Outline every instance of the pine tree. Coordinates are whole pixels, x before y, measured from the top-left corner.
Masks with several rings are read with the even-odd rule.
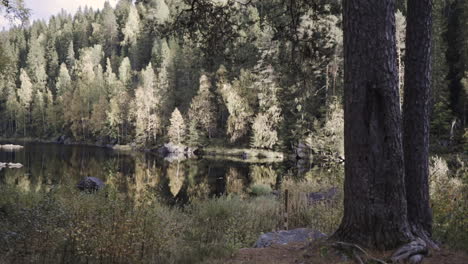
[[[141,143],[154,143],[160,128],[161,121],[157,109],[160,104],[160,100],[159,95],[155,94],[156,78],[151,63],[141,73],[140,85],[135,92],[135,112],[134,114],[136,118],[136,132],[137,140]]]
[[[124,89],[122,84],[118,79],[115,73],[113,72],[111,62],[109,58],[107,58],[106,61],[106,70],[104,74],[104,77],[105,93],[111,97],[119,93]]]
[[[102,46],[96,45],[93,47],[87,48],[80,50],[80,58],[77,62],[75,67],[76,71],[75,73],[77,77],[76,83],[76,87],[73,93],[73,98],[70,117],[72,118],[73,122],[71,126],[75,136],[82,138],[87,138],[90,134],[91,130],[89,121],[93,112],[94,106],[99,101],[101,97],[107,97],[108,95],[105,89],[105,85],[103,75],[103,71],[100,63],[103,55]]]
[[[276,82],[272,66],[269,66],[262,70],[255,85],[258,91],[259,111],[254,120],[252,127],[253,131],[251,141],[251,146],[255,148],[265,148],[270,149],[279,141],[278,132],[279,126],[282,119],[281,112],[277,95],[279,88]]]
[[[103,47],[104,55],[106,57],[110,57],[111,55],[116,53],[116,49],[118,42],[118,27],[114,11],[107,0],[102,11],[99,15],[99,19],[97,21],[91,22],[92,28],[92,34],[90,39],[94,45],[98,44]]]
[[[55,135],[56,132],[62,132],[58,130],[63,126],[63,122],[62,113],[61,111],[58,111],[58,106],[54,100],[53,97],[52,93],[49,88],[48,90],[47,88],[45,96],[44,94],[45,99],[45,103],[46,107],[45,112],[45,117],[46,115],[45,122],[46,126],[45,131],[48,135],[49,134]]]
[[[451,122],[453,119],[453,115],[450,108],[450,97],[449,84],[447,80],[448,72],[448,68],[446,56],[447,48],[447,44],[444,36],[447,30],[447,22],[443,13],[445,8],[445,3],[442,1],[434,1],[433,12],[433,27],[432,50],[432,69],[433,73],[431,82],[432,86],[432,104],[431,127],[431,134],[434,136],[433,139],[448,139],[450,132]]]
[[[40,90],[36,90],[33,97],[31,109],[31,118],[32,134],[33,134],[38,137],[42,136],[45,134],[46,122],[46,109],[44,99],[44,95],[42,91]]]
[[[132,0],[119,0],[116,5],[114,12],[117,20],[118,27],[119,29],[123,29],[124,28],[130,12],[130,9],[132,5]],[[123,40],[123,30],[121,30],[119,37],[120,40]]]
[[[226,69],[222,64],[217,73],[217,80],[218,78],[217,87],[218,93],[220,94],[229,114],[227,121],[227,133],[229,137],[230,142],[236,142],[248,134],[253,113],[253,112],[246,99],[241,97],[239,93],[240,87],[238,80],[232,85],[227,81],[226,77]]]
[[[405,189],[404,164],[402,141],[402,129],[398,87],[398,70],[395,31],[394,0],[375,1],[371,6],[366,0],[343,1],[344,48],[345,88],[345,149],[346,161],[344,190],[344,213],[339,228],[331,238],[381,249],[393,249],[413,239],[407,217],[407,206]]]
[[[63,62],[60,67],[59,74],[57,78],[57,81],[55,85],[57,92],[57,96],[59,97],[72,90],[72,85],[71,78],[68,71],[67,66]]]
[[[117,138],[118,143],[121,143],[122,140],[125,140],[125,135],[126,127],[128,127],[129,117],[130,106],[129,102],[131,99],[125,91],[121,91],[116,94],[110,99],[108,112],[107,113],[107,117],[109,125],[110,131],[109,130],[110,136]]]
[[[167,126],[169,122],[170,110],[174,108],[175,104],[175,100],[174,95],[175,87],[173,86],[174,82],[174,75],[173,77],[174,70],[173,65],[174,53],[174,49],[177,44],[172,40],[169,41],[164,38],[161,42],[160,52],[162,61],[157,70],[158,73],[157,78],[156,94],[160,95],[160,105],[158,111],[160,115],[161,121],[163,126]]]
[[[126,46],[130,47],[136,45],[137,43],[139,33],[140,29],[140,21],[137,9],[134,5],[130,5],[130,8],[128,16],[126,21],[125,26],[122,30],[122,31],[124,38],[122,42],[121,43],[122,46]]]
[[[74,17],[73,22],[73,37],[74,47],[76,51],[78,51],[83,48],[89,47],[89,38],[90,40],[89,32],[92,30],[91,23],[86,16],[86,15],[82,8],[80,7]]]
[[[215,97],[211,90],[211,85],[210,81],[206,75],[202,75],[200,78],[200,87],[196,96],[192,100],[188,114],[191,121],[190,126],[194,125],[195,127],[191,128],[191,129],[198,129],[199,126],[205,134],[206,132],[209,138],[216,132],[216,114]],[[195,131],[193,130],[193,134]]]
[[[178,108],[177,109],[176,107],[171,116],[170,123],[170,125],[168,129],[168,135],[170,142],[174,143],[179,145],[185,141],[186,133],[186,127],[185,122]]]
[[[45,38],[44,34],[40,34],[39,36],[32,34],[31,39],[29,45],[29,50],[27,58],[27,68],[28,74],[31,79],[33,83],[38,89],[42,89],[45,85],[47,80],[46,67],[45,53],[44,46],[41,44],[44,42]]]
[[[75,65],[75,54],[74,50],[73,41],[70,41],[67,52],[66,61],[65,61],[69,71],[73,70],[73,69]]]
[[[107,125],[108,120],[107,115],[108,110],[109,106],[109,103],[105,97],[106,96],[101,96],[96,104],[93,105],[93,108],[89,123],[91,131],[93,132],[94,136],[98,137],[103,135],[107,135],[108,132]]]
[[[22,114],[22,118],[23,136],[26,136],[26,129],[28,125],[29,116],[31,107],[31,103],[33,98],[33,85],[27,73],[24,69],[20,69],[20,80],[21,84],[20,88],[18,92],[19,101],[22,107],[21,114]]]
[[[198,127],[198,123],[195,119],[189,118],[189,122],[188,133],[186,143],[190,146],[194,147],[199,145],[203,143],[204,142],[203,138],[204,136],[203,134]]]
[[[46,57],[47,81],[47,87],[52,90],[55,90],[55,83],[59,68],[58,54],[56,48],[56,41],[54,36],[53,38],[53,33],[49,33],[50,35],[47,39],[47,43],[45,57]]]
[[[127,91],[130,88],[132,80],[132,74],[130,61],[128,57],[124,57],[121,63],[118,71],[119,73],[119,79],[124,86]]]

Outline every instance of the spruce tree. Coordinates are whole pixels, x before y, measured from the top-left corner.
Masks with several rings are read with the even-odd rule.
[[[262,69],[258,77],[256,84],[258,91],[259,111],[255,117],[252,127],[253,132],[251,139],[251,146],[255,148],[265,148],[270,149],[279,141],[278,132],[281,120],[282,122],[281,110],[277,96],[279,90],[272,66],[268,66],[264,69]]]
[[[203,75],[200,77],[198,94],[193,98],[191,103],[188,115],[191,121],[189,126],[193,126],[193,133],[199,128],[210,138],[215,133],[216,127],[216,114],[215,97],[211,90],[211,85],[210,81],[206,75]]]
[[[135,93],[135,110],[134,115],[136,118],[136,134],[137,140],[141,143],[154,143],[156,139],[156,135],[160,132],[160,123],[161,125],[160,117],[157,110],[160,105],[160,100],[159,95],[155,93],[156,85],[156,77],[153,69],[151,63],[141,72],[140,84]]]
[[[178,108],[177,109],[176,107],[171,116],[170,123],[170,125],[168,129],[168,135],[170,142],[171,142],[178,145],[182,144],[185,140],[186,134],[186,125],[184,120]]]
[[[432,50],[432,71],[433,71],[431,83],[432,93],[431,129],[432,141],[437,141],[443,139],[447,140],[450,133],[451,122],[453,119],[453,115],[450,106],[450,97],[449,82],[447,81],[448,71],[448,67],[446,55],[447,47],[445,36],[447,29],[447,23],[445,15],[444,17],[445,3],[442,1],[434,1],[433,12],[433,27]]]
[[[33,85],[27,73],[24,69],[20,69],[20,81],[21,85],[18,91],[18,93],[19,101],[22,107],[21,113],[22,115],[22,120],[23,136],[26,136],[26,130],[29,123],[29,119],[31,103],[33,98]]]
[[[72,83],[71,78],[69,72],[65,63],[61,63],[59,73],[55,86],[57,91],[56,92],[57,96],[60,97],[66,93],[72,90]]]
[[[73,41],[70,41],[70,43],[68,47],[66,59],[65,61],[69,71],[73,70],[73,69],[75,65],[75,54],[74,50]]]
[[[252,121],[253,112],[246,99],[241,97],[239,93],[240,85],[238,81],[235,81],[233,85],[228,82],[226,74],[227,72],[225,67],[222,64],[217,72],[217,92],[221,95],[222,101],[227,109],[229,115],[227,121],[227,134],[231,143],[239,141],[242,138],[247,135],[250,129],[250,124]]]

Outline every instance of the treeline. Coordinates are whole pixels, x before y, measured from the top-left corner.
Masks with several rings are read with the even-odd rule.
[[[102,10],[81,9],[73,16],[64,12],[54,16],[48,22],[36,21],[26,28],[16,27],[0,33],[0,134],[7,136],[50,138],[65,135],[79,141],[92,141],[105,138],[115,140],[122,144],[134,142],[140,145],[150,146],[169,141],[196,146],[213,142],[259,148],[288,150],[304,144],[321,148],[342,147],[342,135],[341,108],[343,70],[341,16],[341,1],[335,0],[286,2],[282,1],[180,0],[120,0],[114,9],[107,2]],[[464,1],[434,1],[433,100],[432,131],[437,142],[458,141],[462,139],[467,118],[468,60],[468,4]],[[403,5],[399,5],[397,28],[399,59],[403,63],[404,47],[405,10]]]

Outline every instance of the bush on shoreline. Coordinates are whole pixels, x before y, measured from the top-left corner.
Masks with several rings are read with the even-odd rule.
[[[1,193],[0,202],[0,262],[11,263],[37,262],[52,263],[60,262],[69,263],[197,263],[230,255],[236,250],[243,247],[251,247],[261,233],[281,229],[283,225],[283,202],[270,195],[243,199],[238,196],[226,196],[205,200],[196,200],[183,207],[171,207],[161,204],[153,197],[147,197],[136,205],[131,201],[115,197],[112,193],[104,191],[93,194],[81,193],[71,188],[59,187],[47,193],[24,193],[12,187],[0,186]],[[313,206],[301,206],[292,199],[290,206],[290,228],[303,227],[320,228],[340,221],[337,219],[329,219],[330,215],[341,215],[319,212],[341,212],[341,201],[330,203],[318,203]],[[320,223],[319,226],[311,226],[312,223]]]

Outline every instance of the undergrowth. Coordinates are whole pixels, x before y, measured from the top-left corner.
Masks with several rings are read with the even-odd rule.
[[[196,200],[183,207],[172,207],[160,204],[155,197],[149,195],[137,204],[117,196],[106,190],[93,194],[78,192],[72,188],[58,187],[47,193],[26,193],[12,187],[0,185],[0,262],[5,263],[192,263],[199,263],[228,256],[243,247],[251,247],[261,233],[282,229],[284,221],[284,203],[282,199],[271,195],[264,195],[248,198],[237,196],[224,196],[212,199]],[[339,219],[331,219],[340,215],[341,207],[340,202],[320,202],[309,206],[298,198],[300,193],[291,192],[289,207],[289,228],[308,227],[325,232],[334,229]]]

